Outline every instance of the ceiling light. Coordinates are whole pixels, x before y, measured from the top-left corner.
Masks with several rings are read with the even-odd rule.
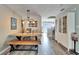
[[[29,21],[26,22],[29,23]]]
[[[24,24],[24,20],[22,23]]]
[[[35,21],[31,22],[34,23],[35,23]]]

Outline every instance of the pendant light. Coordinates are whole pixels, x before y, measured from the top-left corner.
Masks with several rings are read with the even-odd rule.
[[[27,18],[29,21],[30,17],[30,10],[28,8],[27,13]]]
[[[26,23],[29,23],[30,15],[30,10],[29,9],[25,10],[27,11],[27,18],[28,22]]]

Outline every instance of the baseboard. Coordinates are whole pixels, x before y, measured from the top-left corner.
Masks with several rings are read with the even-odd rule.
[[[67,48],[56,40],[54,41],[59,45],[60,45],[61,48],[65,51],[66,51],[67,54],[79,55],[78,51],[77,53],[76,51],[74,54],[73,49],[69,49],[68,51],[68,48]]]
[[[53,40],[57,43],[59,42],[57,40]]]
[[[8,47],[1,51],[0,54],[0,55],[4,55],[8,53],[10,50],[10,46],[8,46]]]
[[[56,40],[54,41],[65,51],[66,51],[67,54],[68,52],[68,48],[67,48]]]

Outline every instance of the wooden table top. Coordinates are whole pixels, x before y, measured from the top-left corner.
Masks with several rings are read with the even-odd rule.
[[[36,36],[42,34],[40,33],[12,33],[9,35],[21,36]]]
[[[35,40],[20,40],[22,41],[16,40],[12,40],[8,42],[8,44],[17,45],[36,45],[40,44],[40,42]]]

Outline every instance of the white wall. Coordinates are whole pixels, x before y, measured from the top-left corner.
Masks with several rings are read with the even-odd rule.
[[[55,39],[64,46],[68,48],[68,39],[67,41],[68,37],[68,34],[66,32],[65,34],[61,32],[60,34],[59,29],[59,18],[61,18],[61,23],[63,22],[63,21],[62,17],[67,14],[61,13],[63,14],[59,14],[56,19],[57,21],[57,26],[55,32]],[[62,28],[63,24],[61,24],[61,31],[62,30],[64,30]]]
[[[64,46],[68,49],[68,50],[73,48],[72,43],[73,45],[71,38],[71,33],[74,32],[75,32],[75,13],[73,12],[63,12],[57,16],[57,25],[55,35],[55,39]],[[67,16],[67,33],[63,33],[63,28],[62,28],[60,29],[62,30],[60,34],[59,29],[59,18],[62,18],[64,16]],[[62,24],[63,21],[63,19],[61,19],[61,24],[62,22],[61,26],[63,27],[63,22]]]
[[[71,17],[70,15],[68,19],[72,19],[68,21],[69,26],[68,29],[70,31],[68,35],[69,39],[71,39],[70,35],[72,31],[73,32],[76,32],[78,35],[78,41],[76,45],[76,50],[79,54],[79,5],[73,5],[72,7],[66,10],[66,12],[71,11],[69,12],[74,12],[75,13],[75,17],[74,18],[74,13]],[[69,44],[69,48],[72,49],[73,49],[74,46],[72,41],[70,40],[68,40]],[[58,36],[59,37],[55,39],[59,40],[57,39],[60,38],[60,36]],[[56,33],[56,37],[57,37],[58,33]],[[62,41],[64,45],[65,42]],[[74,19],[75,19],[75,20],[74,21]],[[70,25],[71,24],[73,25]],[[59,34],[59,35],[60,35],[61,34]]]
[[[76,12],[75,17],[76,15],[76,22],[75,20],[76,25],[75,23],[76,27],[75,26],[76,30],[76,31],[78,35],[78,41],[76,45],[76,50],[79,54],[79,5],[77,5],[76,8]]]
[[[20,26],[20,16],[16,14],[18,13],[13,13],[13,11],[4,5],[0,5],[0,51],[1,51],[5,48],[7,47],[7,43],[6,40],[7,42],[10,38],[11,37],[7,37],[10,36],[7,34],[14,32],[19,32],[19,29],[22,27],[18,26],[19,24]],[[11,30],[11,25],[10,27],[11,22],[10,24],[11,18],[12,17],[16,17],[17,20],[17,30]],[[11,38],[11,39],[12,39],[13,38]]]
[[[76,45],[76,50],[79,54],[79,5],[77,3],[75,6],[74,4],[71,8],[67,9],[70,11],[74,11],[75,13],[75,22],[74,20],[75,24],[75,28],[74,28],[76,33],[78,34],[78,41]],[[72,46],[73,49],[74,44],[73,46],[73,42],[72,44],[69,45]],[[72,24],[71,28],[73,25],[74,24]],[[72,21],[70,24],[72,23],[73,23]],[[72,18],[72,17],[71,16],[71,18]]]
[[[71,33],[75,32],[75,12],[71,12],[69,13],[68,14],[68,23],[67,21],[68,25],[68,41],[69,49],[73,49],[73,42],[71,38]]]

